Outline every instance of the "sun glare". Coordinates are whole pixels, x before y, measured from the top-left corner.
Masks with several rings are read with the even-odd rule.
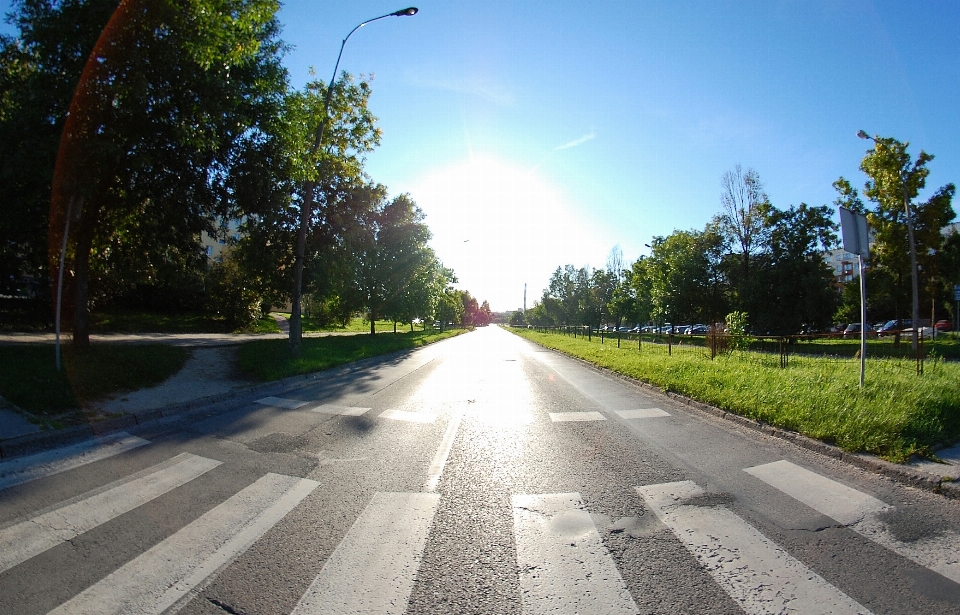
[[[427,175],[411,189],[412,196],[428,216],[426,220],[434,235],[432,245],[445,265],[454,269],[459,279],[458,287],[468,290],[480,301],[488,300],[495,312],[522,307],[524,282],[528,284],[528,307],[540,295],[551,273],[559,266],[566,264],[601,266],[609,247],[591,231],[589,221],[575,215],[559,191],[536,173],[491,157],[477,157],[438,170]]]

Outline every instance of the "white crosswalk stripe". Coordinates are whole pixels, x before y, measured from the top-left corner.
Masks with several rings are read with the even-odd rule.
[[[513,495],[512,502],[522,605],[524,614],[542,614],[563,615],[580,613],[635,614],[638,610],[598,532],[578,493],[561,494]]]
[[[220,570],[228,565],[281,519],[318,486],[316,481],[274,474],[267,474],[182,529],[49,613],[59,615],[116,614],[139,614],[160,613],[177,604],[186,602]]]
[[[347,407],[334,405],[324,404],[311,409],[311,412],[326,414],[349,416],[360,416],[371,410],[371,408],[357,407]]]
[[[415,412],[396,409],[388,409],[379,415],[379,418],[409,422],[424,423],[433,423],[438,417],[437,413],[423,412]]]
[[[273,397],[268,397],[257,400],[255,402],[264,405],[284,408],[287,409],[296,409],[309,404],[310,402],[292,399]]]
[[[790,612],[809,614],[867,614],[868,610],[797,560],[727,508],[714,505],[698,505],[696,498],[706,495],[704,491],[690,480],[635,488],[646,503],[729,595],[749,614],[760,614]]]
[[[54,509],[6,528],[0,531],[0,572],[5,571],[37,555],[115,518],[188,482],[218,466],[221,462],[184,453],[167,461],[88,494],[79,497]]]
[[[326,562],[318,575],[293,611],[293,615],[307,615],[402,614],[405,610],[430,528],[438,506],[440,495],[433,493],[376,493],[370,502]]]
[[[667,417],[672,415],[659,408],[644,408],[642,409],[638,409],[615,411],[621,418],[627,419],[650,418]]]
[[[908,542],[898,540],[883,519],[884,514],[893,511],[892,507],[875,498],[787,461],[781,461],[749,468],[745,471],[819,512],[850,528],[865,537],[906,558],[960,584],[960,535],[953,532],[944,533]]]
[[[550,417],[553,422],[568,422],[591,421],[602,421],[607,419],[600,412],[592,411],[588,411],[586,412],[567,412],[549,413]]]
[[[107,436],[94,438],[62,448],[0,462],[0,490],[77,468],[90,463],[102,460],[147,444],[150,442],[124,432],[120,432]]]

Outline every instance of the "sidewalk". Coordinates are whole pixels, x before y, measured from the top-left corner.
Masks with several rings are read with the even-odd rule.
[[[108,432],[118,426],[129,425],[163,414],[163,410],[199,404],[204,400],[213,401],[260,384],[242,377],[236,365],[236,347],[243,342],[258,339],[287,339],[290,324],[281,316],[273,314],[282,333],[266,334],[220,334],[212,333],[184,334],[143,333],[135,334],[92,334],[91,342],[103,344],[130,344],[161,343],[194,348],[192,355],[179,372],[160,385],[120,394],[91,404],[83,409],[100,413],[121,415],[119,419],[112,419],[82,427],[91,435]],[[0,396],[0,457],[8,456],[14,440],[37,440],[37,445],[45,437],[54,441],[57,435],[79,430],[72,428],[57,430],[44,430],[31,414],[14,406]],[[55,334],[6,333],[0,335],[0,344],[51,344],[55,342]],[[303,337],[320,337],[332,335],[355,335],[354,331],[305,333]],[[61,344],[69,344],[69,336],[61,336]]]

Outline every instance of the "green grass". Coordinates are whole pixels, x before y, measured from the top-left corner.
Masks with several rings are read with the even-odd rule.
[[[904,359],[874,359],[867,362],[865,388],[859,389],[859,360],[791,355],[787,368],[781,370],[779,354],[745,352],[711,359],[705,349],[688,344],[674,347],[670,357],[665,344],[644,343],[639,352],[636,339],[618,349],[615,340],[594,341],[520,329],[508,329],[528,339],[634,378],[764,423],[788,429],[838,446],[848,451],[874,453],[894,462],[903,462],[914,454],[929,455],[933,446],[960,440],[960,364],[927,359],[922,376],[916,376],[915,361]]]
[[[322,325],[313,319],[303,315],[302,320],[303,333],[316,332],[342,332],[369,333],[370,325],[369,321],[361,317],[353,317],[345,326],[333,325]],[[388,320],[378,320],[376,323],[376,330],[378,333],[383,332],[393,333],[393,322]],[[398,323],[397,328],[398,333],[410,331],[410,325]],[[290,313],[278,312],[281,316],[290,319]],[[422,329],[422,325],[416,325],[415,328],[418,332]]]
[[[400,332],[393,334],[391,325],[391,332],[374,335],[330,336],[303,339],[301,357],[293,358],[289,353],[287,340],[281,339],[254,340],[241,345],[239,355],[239,367],[250,376],[263,381],[272,381],[291,376],[324,370],[352,362],[401,350],[412,349],[460,334],[465,330],[431,331]]]
[[[180,371],[190,352],[185,348],[161,344],[139,345],[94,345],[89,351],[78,353],[69,346],[63,347],[63,370],[59,372],[55,370],[55,350],[52,344],[36,345],[0,345],[0,395],[17,406],[34,413],[55,414],[74,411],[84,402],[93,401],[110,394],[134,390],[158,384]]]

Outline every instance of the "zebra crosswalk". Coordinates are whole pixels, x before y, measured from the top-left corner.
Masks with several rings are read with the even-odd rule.
[[[59,614],[173,613],[193,600],[227,568],[309,497],[320,485],[319,481],[267,472],[128,561],[121,561],[49,612]],[[652,512],[665,536],[672,536],[695,561],[705,580],[711,579],[747,614],[791,612],[854,614],[872,613],[833,575],[824,576],[737,512],[727,499],[715,497],[692,480],[623,486],[624,493]],[[450,523],[450,518],[437,514],[443,500],[458,496],[437,491],[438,478],[457,429],[449,430],[440,451],[427,470],[426,485],[418,492],[374,492],[324,562],[311,582],[308,576],[288,609],[293,615],[404,613],[418,581],[420,563],[437,523]],[[608,545],[604,527],[598,525],[605,511],[597,510],[579,493],[528,493],[513,493],[500,514],[512,524],[516,560],[510,563],[519,590],[518,601],[522,614],[637,613],[639,599],[625,580],[639,574]],[[222,461],[182,452],[114,482],[0,526],[0,575],[15,573],[18,566],[179,488],[222,466]],[[857,535],[960,584],[960,536],[948,532],[904,542],[887,525],[887,517],[897,506],[785,459],[742,469],[746,474],[818,515],[825,515]],[[283,524],[284,531],[309,531],[315,524]],[[29,466],[21,462],[15,470],[19,478],[31,476]],[[648,408],[640,418],[663,416]],[[345,406],[347,416],[362,414]],[[36,461],[48,468],[51,459]]]

